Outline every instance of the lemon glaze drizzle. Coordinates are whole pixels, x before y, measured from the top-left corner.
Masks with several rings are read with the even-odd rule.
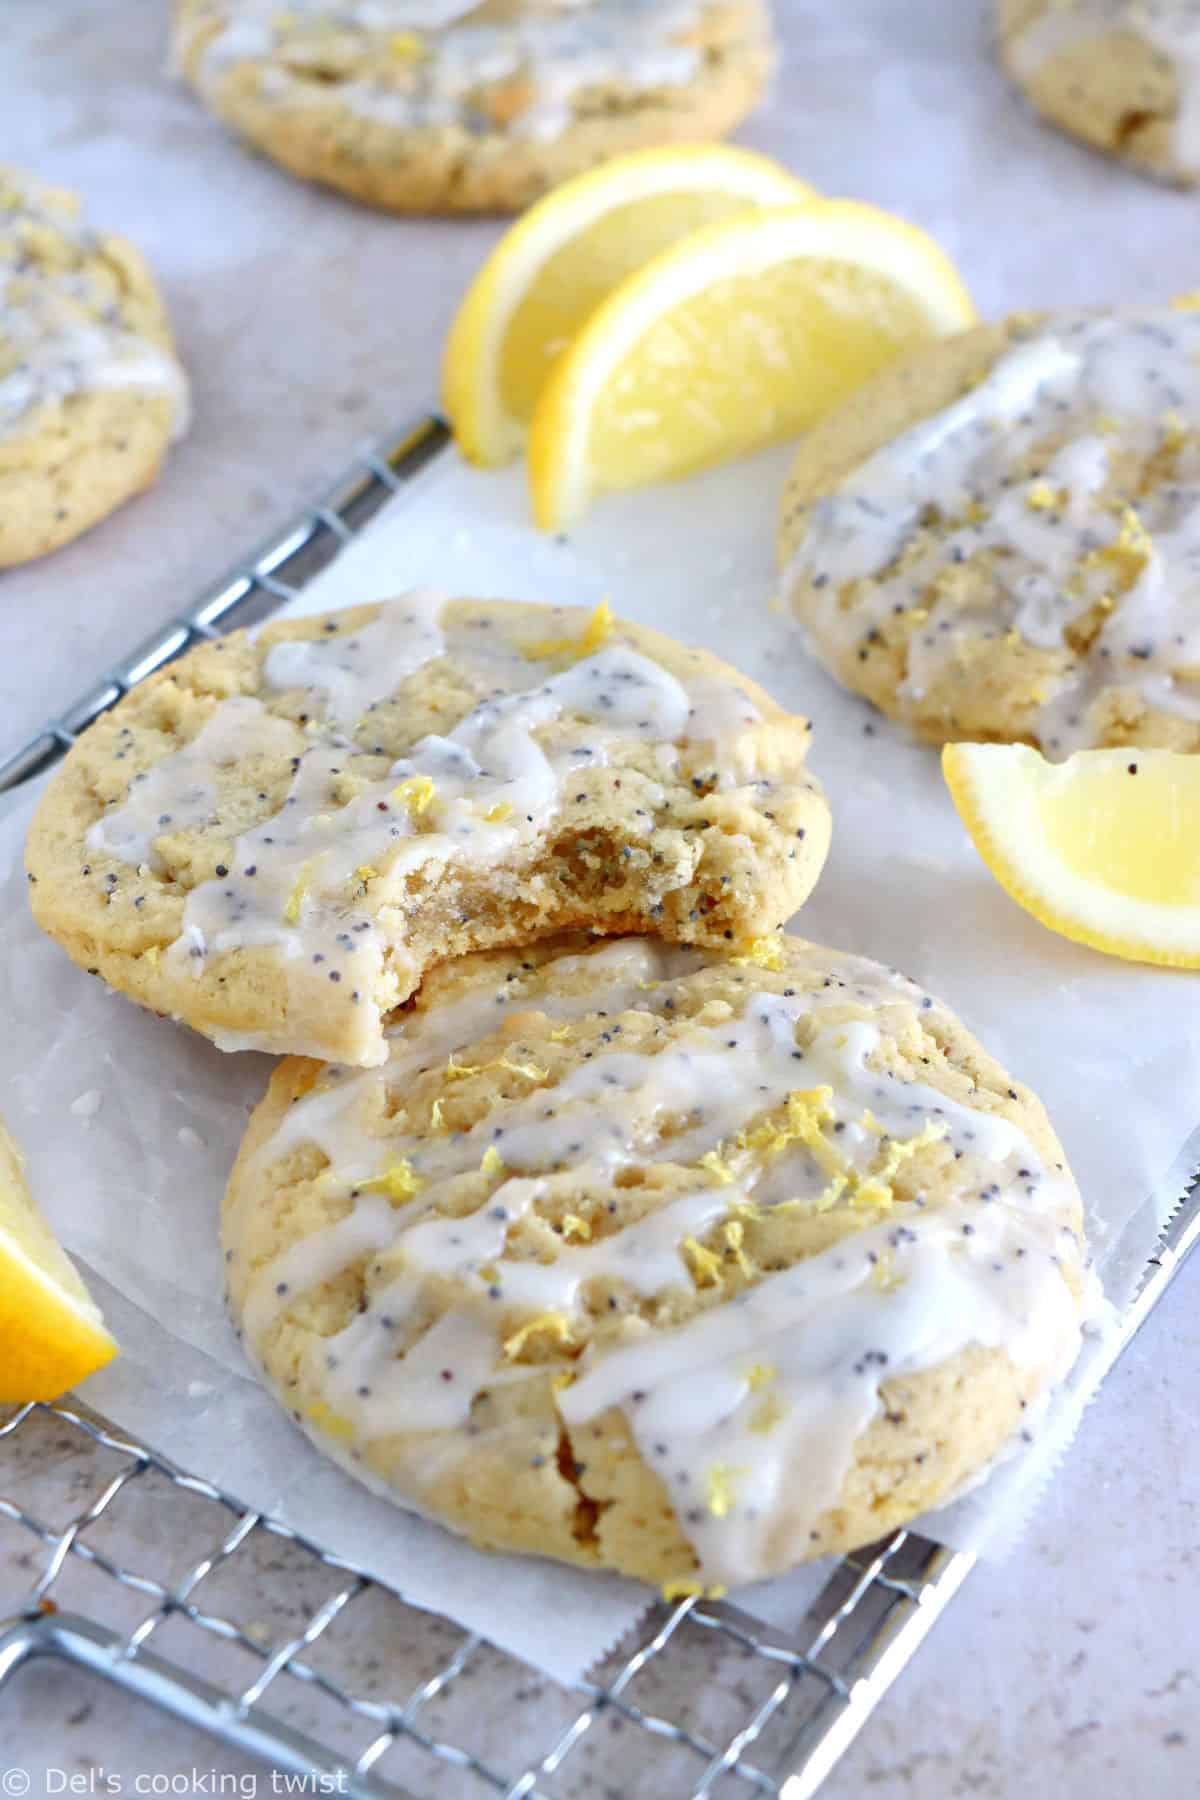
[[[732,1182],[714,1181],[698,1161],[795,1089],[830,1088],[829,1120],[847,1169],[867,1170],[883,1142],[904,1142],[933,1121],[957,1157],[963,1196],[926,1211],[910,1203],[671,1329],[633,1324],[627,1344],[581,1355],[556,1399],[562,1416],[576,1427],[619,1407],[647,1463],[662,1479],[706,1579],[737,1583],[785,1566],[810,1549],[809,1532],[839,1492],[855,1441],[878,1412],[880,1383],[984,1343],[1051,1380],[1065,1374],[1079,1346],[1079,1304],[1063,1274],[1082,1260],[1071,1222],[1073,1184],[1041,1163],[1025,1135],[1008,1121],[868,1067],[881,1035],[869,1020],[823,1021],[828,1004],[916,992],[858,959],[836,959],[849,978],[823,994],[747,994],[742,1015],[711,1027],[692,1026],[651,1056],[606,1049],[523,1101],[507,1102],[499,1134],[489,1120],[453,1136],[370,1138],[366,1124],[415,1071],[469,1048],[512,1011],[534,1007],[550,1018],[606,1017],[631,1004],[669,1021],[702,956],[633,940],[597,951],[590,994],[557,992],[554,966],[410,1018],[393,1037],[389,1068],[328,1074],[329,1085],[297,1100],[258,1159],[265,1170],[302,1143],[316,1143],[330,1161],[329,1178],[359,1196],[340,1222],[299,1241],[253,1275],[243,1311],[248,1338],[257,1341],[294,1302],[368,1252],[386,1259],[386,1279],[347,1328],[310,1351],[322,1364],[315,1379],[348,1439],[363,1445],[412,1430],[450,1433],[448,1442],[415,1449],[397,1485],[420,1505],[428,1473],[471,1451],[471,1406],[479,1393],[547,1372],[509,1358],[521,1321],[570,1333],[593,1281],[618,1282],[643,1297],[696,1281],[687,1246],[742,1204],[772,1204],[770,1195],[817,1201],[828,1176],[804,1149],[786,1149],[770,1164],[770,1189],[755,1158]],[[636,1164],[692,1161],[697,1185],[605,1237],[562,1246],[552,1262],[504,1258],[508,1231],[544,1199]],[[482,1145],[494,1144],[504,1168],[478,1210],[460,1218],[437,1213],[440,1185],[479,1165]],[[399,1154],[422,1185],[414,1197],[394,1211],[365,1185]],[[462,1298],[422,1335],[422,1307],[430,1282],[458,1281]],[[715,1511],[704,1496],[713,1470],[738,1472]],[[818,1030],[800,1057],[794,1028],[809,1013]]]
[[[954,662],[964,642],[1014,629],[1028,643],[1047,649],[1063,645],[1065,629],[1117,586],[1124,589],[1075,673],[1045,700],[1039,731],[1044,749],[1062,755],[1097,741],[1089,709],[1101,691],[1118,685],[1135,689],[1150,706],[1200,720],[1200,691],[1180,683],[1179,674],[1200,664],[1200,313],[1164,308],[1116,315],[1069,315],[1008,349],[979,384],[950,406],[908,430],[865,461],[830,495],[817,501],[784,578],[785,593],[801,585],[817,636],[847,652],[884,628],[895,614],[916,609],[923,619],[909,640],[908,695],[916,700]],[[1122,448],[1146,455],[1173,443],[1178,448],[1175,471],[1149,494],[1114,503],[1112,459]],[[990,605],[960,614],[935,585],[980,552],[992,552]],[[930,506],[953,529],[901,566],[900,555],[918,537]],[[1066,431],[1069,440],[1027,478],[1016,466],[1048,436]],[[839,598],[847,583],[860,584],[844,609]]]

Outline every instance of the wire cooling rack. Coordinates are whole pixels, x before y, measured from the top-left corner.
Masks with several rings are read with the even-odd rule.
[[[809,1800],[970,1572],[974,1558],[903,1530],[841,1562],[809,1610],[787,1631],[766,1627],[728,1602],[655,1603],[638,1629],[584,1681],[560,1689],[477,1635],[407,1603],[402,1595],[129,1437],[81,1403],[0,1409],[0,1741],[25,1668],[49,1659],[90,1672],[321,1791],[392,1800],[573,1800],[586,1794],[614,1800],[731,1800],[750,1795]],[[50,767],[85,727],[140,681],[198,641],[259,620],[299,592],[449,441],[444,425],[426,417],[364,454],[332,491],[153,636],[0,767],[0,792]],[[1110,1350],[1115,1362],[1200,1238],[1200,1190],[1193,1188],[1176,1209]],[[116,1549],[137,1544],[136,1566]]]

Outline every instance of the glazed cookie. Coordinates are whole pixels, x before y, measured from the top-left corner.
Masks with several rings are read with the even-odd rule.
[[[1200,17],[1194,0],[994,0],[998,49],[1007,72],[1043,116],[1082,140],[1156,176],[1192,186],[1200,182]]]
[[[186,427],[187,385],[174,353],[165,312],[150,271],[132,244],[83,224],[77,198],[0,165],[0,567],[18,565],[74,538],[155,480],[169,441]]]
[[[292,1058],[281,1064],[251,1122],[228,1187],[223,1227],[229,1298],[248,1353],[300,1425],[356,1475],[490,1548],[530,1551],[674,1585],[740,1584],[873,1539],[954,1493],[998,1453],[1076,1357],[1087,1293],[1078,1193],[1039,1101],[1012,1081],[947,1011],[902,978],[867,961],[780,936],[760,963],[633,938],[598,946],[579,938],[441,967],[391,1033],[386,1067],[358,1073]]]
[[[1033,742],[1054,756],[1089,746],[1136,744],[1200,750],[1200,312],[1183,307],[1017,319],[939,343],[873,382],[802,441],[785,497],[780,537],[784,601],[807,628],[813,648],[844,684],[931,741],[959,738]]]
[[[399,213],[519,211],[550,187],[618,153],[658,144],[720,137],[752,110],[772,64],[766,0],[441,0],[299,0],[282,10],[274,0],[176,0],[174,47],[177,66],[212,110],[252,145],[294,173]]]
[[[648,929],[674,940],[720,943],[772,932],[811,891],[828,848],[829,809],[805,763],[810,728],[718,660],[607,613],[454,599],[424,592],[393,602],[274,624],[253,641],[241,632],[198,648],[136,689],[81,737],[43,798],[31,828],[26,854],[35,918],[78,962],[151,1008],[177,1016],[227,1047],[291,1051],[366,1065],[386,1058],[382,1016],[411,995],[429,965],[484,947],[519,944],[577,924],[608,934]]]

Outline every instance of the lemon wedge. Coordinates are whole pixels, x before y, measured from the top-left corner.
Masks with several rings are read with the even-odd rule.
[[[976,315],[962,282],[948,258],[926,234],[873,206],[849,201],[816,201],[803,206],[749,213],[698,230],[627,278],[590,317],[552,372],[538,400],[530,430],[529,475],[535,518],[544,529],[557,530],[577,520],[595,494],[674,477],[796,435],[908,347],[970,327]]]
[[[471,285],[453,322],[443,362],[443,404],[464,454],[473,462],[494,467],[520,454],[535,401],[551,365],[598,304],[627,275],[696,228],[750,208],[791,205],[812,197],[813,190],[766,157],[727,145],[692,145],[654,149],[623,156],[555,189],[506,232]]]
[[[1026,745],[948,744],[943,751],[943,771],[955,805],[984,862],[1007,892],[1046,927],[1072,940],[1128,960],[1200,968],[1200,757],[1165,750],[1120,748],[1084,751],[1054,765]]]
[[[19,1151],[0,1125],[0,1402],[17,1403],[55,1398],[109,1362],[117,1353],[117,1347],[72,1263],[55,1240],[28,1192]]]

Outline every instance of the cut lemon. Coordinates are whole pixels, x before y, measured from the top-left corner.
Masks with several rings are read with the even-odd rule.
[[[470,460],[492,467],[520,453],[534,405],[552,363],[603,299],[630,273],[695,229],[748,209],[794,205],[813,196],[813,190],[766,157],[727,145],[699,145],[647,150],[620,157],[552,191],[506,232],[470,287],[450,330],[443,367],[443,404],[461,448]]]
[[[536,520],[545,529],[559,529],[577,519],[596,493],[675,477],[798,434],[908,346],[970,327],[975,311],[954,266],[926,234],[867,204],[817,201],[804,206],[747,214],[698,230],[624,281],[593,314],[552,371],[535,409],[529,445],[529,476]]]
[[[957,809],[986,865],[1009,894],[1044,925],[1068,938],[1127,960],[1200,968],[1200,757],[1165,750],[1109,749],[1085,751],[1054,765],[1026,745],[949,744],[943,751],[943,771]]]
[[[0,1127],[0,1403],[54,1399],[112,1360],[118,1349],[72,1263],[61,1249],[35,1206],[25,1182],[20,1155],[8,1134]]]

